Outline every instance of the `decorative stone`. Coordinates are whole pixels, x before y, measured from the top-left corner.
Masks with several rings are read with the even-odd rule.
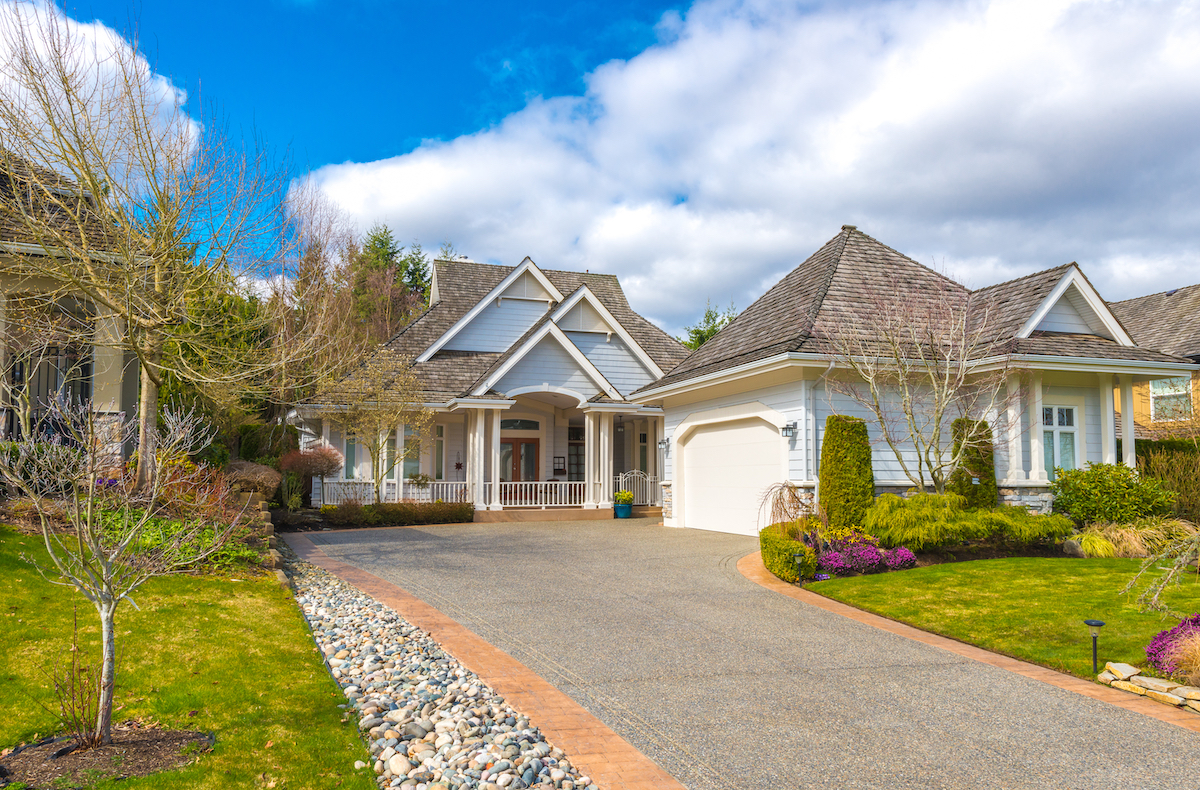
[[[1163,693],[1170,693],[1179,687],[1180,684],[1158,678],[1140,675],[1130,679],[1130,682],[1152,691]]]
[[[1121,680],[1116,680],[1111,683],[1111,687],[1145,696],[1147,694],[1147,690],[1140,686],[1135,685],[1129,682]]]
[[[1175,706],[1179,706],[1184,703],[1184,699],[1173,694],[1169,693],[1161,692],[1154,690],[1146,690],[1146,696],[1159,702]]]
[[[1141,670],[1129,664],[1109,662],[1105,666],[1105,670],[1114,675],[1118,680],[1125,681],[1132,677],[1140,674]]]
[[[1200,713],[1200,700],[1188,699],[1185,702],[1185,707],[1195,712]]]
[[[402,755],[397,754],[390,758],[387,764],[388,770],[394,775],[406,775],[409,771],[411,767],[407,758]]]
[[[1086,555],[1082,549],[1079,541],[1074,539],[1064,540],[1063,546],[1063,550],[1066,555],[1079,558],[1086,558]]]
[[[1106,670],[1100,673],[1097,677],[1098,681],[1107,685],[1112,683],[1112,681],[1117,680],[1116,676]]]
[[[1200,701],[1200,688],[1189,686],[1179,686],[1172,690],[1172,693],[1188,700],[1195,700]]]

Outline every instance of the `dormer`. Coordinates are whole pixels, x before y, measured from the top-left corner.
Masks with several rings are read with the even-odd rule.
[[[1027,338],[1035,332],[1067,333],[1096,335],[1126,346],[1135,346],[1134,342],[1076,265],[1072,265],[1025,323],[1017,334],[1017,338]]]

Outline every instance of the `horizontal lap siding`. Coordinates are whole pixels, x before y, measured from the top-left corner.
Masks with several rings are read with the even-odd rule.
[[[501,392],[508,392],[521,387],[536,386],[546,384],[575,391],[589,398],[599,393],[599,389],[581,369],[575,360],[554,338],[546,337],[510,370],[494,388]]]
[[[655,377],[646,369],[620,337],[614,334],[610,336],[600,333],[567,331],[567,336],[618,391],[626,395],[654,381]]]
[[[883,438],[883,433],[870,410],[847,395],[831,389],[822,385],[818,386],[816,397],[817,435],[818,447],[824,438],[826,420],[832,413],[864,419],[867,423],[869,438],[871,442],[873,471],[877,481],[908,481],[895,454]],[[915,473],[917,456],[915,448],[910,440],[898,443],[909,468]],[[905,430],[901,436],[908,436]]]
[[[547,312],[548,303],[539,301],[503,300],[499,303],[491,302],[466,326],[461,329],[446,345],[445,349],[484,352],[503,352],[519,339]]]

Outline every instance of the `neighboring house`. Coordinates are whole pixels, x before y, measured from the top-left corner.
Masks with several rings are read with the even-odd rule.
[[[664,513],[667,525],[749,534],[757,532],[762,494],[769,485],[788,479],[809,492],[816,490],[825,418],[834,413],[866,417],[874,440],[880,436],[869,415],[857,402],[827,386],[825,376],[837,370],[835,334],[846,329],[835,317],[841,309],[862,314],[871,308],[870,292],[885,292],[919,304],[932,291],[947,288],[943,277],[850,226],[844,226],[839,234],[767,292],[712,339],[661,378],[632,394],[635,401],[663,412],[669,447],[664,463]],[[1074,263],[976,291],[953,285],[965,305],[991,304],[996,311],[993,330],[1005,353],[990,365],[1005,364],[1007,396],[999,414],[988,415],[994,434],[996,471],[1004,501],[1044,508],[1049,504],[1048,486],[1053,467],[1074,468],[1089,462],[1116,462],[1116,438],[1122,436],[1124,463],[1133,464],[1134,426],[1131,412],[1117,423],[1113,388],[1126,394],[1153,381],[1188,376],[1200,368],[1189,359],[1138,345]],[[882,490],[910,487],[888,445],[876,441],[873,452],[876,484]]]
[[[542,270],[527,258],[517,267],[482,264],[464,260],[434,261],[429,308],[384,346],[411,358],[424,387],[423,400],[436,414],[433,435],[422,439],[400,424],[389,440],[393,447],[411,447],[411,455],[389,473],[382,499],[436,499],[474,502],[478,510],[562,507],[596,510],[610,508],[617,485],[634,490],[637,505],[658,505],[663,410],[627,399],[630,393],[657,380],[687,355],[685,347],[630,309],[615,275]],[[370,457],[347,436],[336,416],[347,398],[334,386],[299,409],[313,438],[319,437],[345,454],[345,467],[336,480],[314,481],[314,503],[375,500]],[[434,480],[428,487],[418,487],[408,480],[419,473]]]
[[[1200,284],[1110,304],[1112,311],[1130,331],[1139,344],[1200,362]],[[1200,373],[1194,372],[1190,375],[1138,383],[1134,387],[1132,398],[1134,418],[1147,437],[1161,436],[1182,433],[1192,436],[1196,435],[1196,418],[1200,413]]]
[[[40,255],[61,255],[59,250],[47,249],[35,239],[27,237],[22,223],[11,215],[5,203],[19,193],[10,173],[0,173],[0,339],[0,374],[5,378],[0,387],[0,435],[6,438],[18,436],[20,423],[16,411],[17,395],[28,388],[28,401],[39,415],[49,401],[59,397],[75,402],[90,402],[96,412],[115,417],[137,413],[138,401],[138,367],[135,355],[121,351],[120,342],[123,329],[118,319],[103,316],[85,299],[65,293],[54,283],[28,274],[19,259]],[[18,304],[43,303],[43,309],[90,327],[92,342],[53,342],[54,332],[32,332],[8,318],[19,313]],[[57,183],[56,189],[79,195],[80,189],[74,182],[42,172],[43,183]],[[44,304],[44,296],[51,293],[59,294],[52,304]],[[117,419],[106,421],[116,432]],[[131,448],[127,445],[119,451],[126,456]]]

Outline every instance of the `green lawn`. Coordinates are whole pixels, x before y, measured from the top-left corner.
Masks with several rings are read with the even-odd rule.
[[[1008,558],[943,564],[898,572],[836,579],[806,585],[812,591],[868,611],[968,643],[1082,677],[1092,678],[1091,641],[1083,619],[1105,620],[1099,642],[1099,662],[1120,661],[1146,667],[1144,647],[1157,632],[1179,622],[1156,613],[1139,613],[1135,601],[1136,593],[1117,595],[1140,566],[1139,559]],[[1200,583],[1193,574],[1179,587],[1169,589],[1168,599],[1176,609],[1200,612]]]
[[[371,771],[353,771],[353,761],[369,759],[353,723],[342,723],[338,704],[345,701],[315,650],[300,611],[272,577],[237,574],[230,576],[179,576],[153,580],[132,596],[141,612],[124,602],[117,614],[118,655],[115,720],[132,718],[166,727],[216,732],[216,748],[183,770],[119,782],[120,788],[374,788]],[[54,704],[39,668],[51,664],[69,642],[73,602],[78,601],[81,628],[95,656],[99,623],[90,604],[72,589],[50,584],[18,556],[22,552],[46,560],[41,541],[0,525],[0,645],[0,748],[56,732],[56,720],[37,703]]]

